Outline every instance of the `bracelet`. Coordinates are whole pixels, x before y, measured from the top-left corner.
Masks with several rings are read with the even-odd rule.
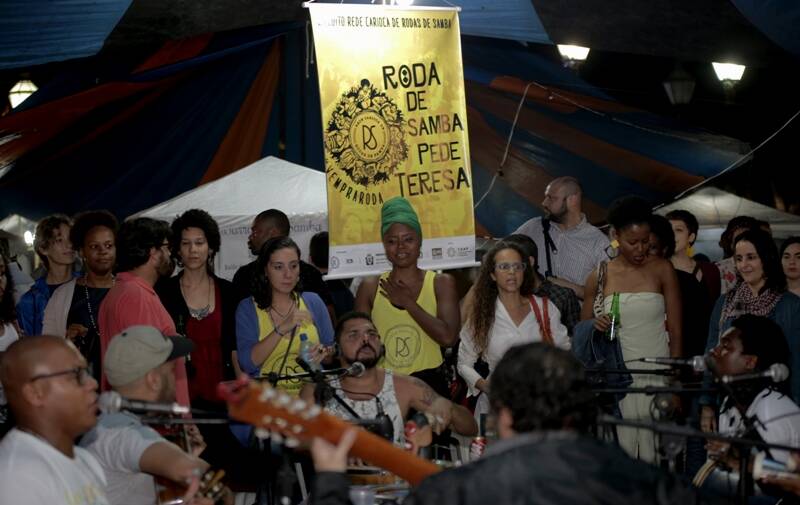
[[[286,334],[280,332],[277,326],[275,326],[273,330],[279,337],[282,337]]]

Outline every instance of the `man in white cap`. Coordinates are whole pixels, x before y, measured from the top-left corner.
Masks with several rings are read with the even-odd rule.
[[[117,412],[109,412],[100,416],[97,426],[82,439],[81,444],[97,458],[106,473],[108,482],[106,490],[111,505],[153,505],[157,499],[155,477],[163,477],[188,488],[185,497],[189,501],[197,489],[199,476],[208,468],[208,464],[196,456],[205,448],[196,426],[191,425],[190,436],[196,442],[192,455],[166,440],[153,429],[143,424],[140,417],[124,409]],[[103,369],[111,387],[124,399],[159,403],[171,403],[175,401],[175,378],[174,369],[177,359],[187,356],[192,350],[193,344],[189,339],[178,336],[165,336],[156,328],[149,326],[131,326],[112,338],[104,356]],[[210,500],[196,499],[188,503],[199,504],[212,504]]]

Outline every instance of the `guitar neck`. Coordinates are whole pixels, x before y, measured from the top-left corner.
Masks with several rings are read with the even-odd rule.
[[[346,430],[355,428],[354,426],[335,416],[324,412],[319,412],[319,407],[307,404],[300,399],[289,398],[283,393],[262,384],[251,383],[235,391],[231,389],[221,391],[228,401],[229,417],[258,427],[279,432],[286,436],[303,440],[310,440],[316,437],[325,438],[329,443],[337,444]],[[386,469],[414,485],[441,469],[432,462],[418,457],[367,431],[356,427],[357,437],[350,454],[376,466]]]

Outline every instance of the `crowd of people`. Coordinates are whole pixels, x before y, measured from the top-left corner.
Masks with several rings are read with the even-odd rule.
[[[483,252],[475,282],[462,294],[454,275],[420,269],[424,217],[402,196],[384,202],[379,236],[392,270],[360,281],[354,294],[342,280],[327,281],[327,233],[313,237],[307,263],[291,237],[288,217],[276,208],[255,216],[247,245],[256,260],[239,268],[231,282],[216,276],[213,263],[222,243],[217,223],[205,210],[191,209],[169,223],[143,217],[119,223],[107,210],[49,216],[38,223],[34,247],[45,271],[16,305],[6,257],[0,263],[0,425],[0,503],[146,504],[156,502],[157,477],[181,484],[194,503],[211,502],[195,493],[208,466],[223,468],[246,485],[270,473],[252,468],[273,461],[259,456],[250,427],[200,424],[186,429],[194,447],[182,449],[128,410],[96,414],[98,388],[131,400],[176,403],[223,414],[226,408],[216,385],[246,373],[353,422],[388,416],[388,438],[400,446],[405,443],[405,422],[421,412],[444,443],[456,443],[449,434],[476,436],[483,414],[492,414],[500,442],[474,465],[427,480],[410,498],[410,503],[486,503],[491,483],[507,482],[495,497],[542,491],[543,503],[600,503],[592,497],[622,496],[627,503],[656,503],[659,488],[682,503],[703,499],[676,477],[636,463],[675,463],[654,430],[627,426],[599,436],[597,409],[631,421],[650,421],[665,415],[647,395],[627,393],[601,403],[591,389],[596,370],[610,365],[630,375],[621,384],[635,388],[660,388],[670,381],[658,363],[632,363],[647,357],[708,357],[705,374],[681,376],[711,389],[714,375],[734,376],[764,372],[777,363],[789,368],[788,382],[750,382],[740,389],[673,399],[677,420],[698,429],[800,447],[800,237],[789,238],[778,250],[766,224],[742,215],[732,220],[719,241],[725,258],[713,264],[692,252],[700,227],[691,212],[678,210],[659,217],[645,200],[623,197],[609,207],[607,233],[589,224],[582,210],[582,190],[578,180],[562,176],[547,185],[542,217],[533,218]],[[341,475],[353,437],[349,434],[337,445],[317,439],[311,447],[318,473],[314,498],[319,504],[347,502]],[[719,466],[736,470],[737,448],[694,437],[686,443],[678,469],[692,477],[710,457]],[[361,372],[315,383],[290,378],[311,367],[350,369],[361,362]],[[760,492],[780,498],[792,484],[763,481]],[[43,486],[36,483],[42,473],[60,476]],[[789,462],[791,453],[775,451],[771,457]],[[580,489],[579,482],[597,482],[591,490]],[[754,431],[746,419],[756,415],[759,423]],[[637,478],[623,486],[622,475]]]

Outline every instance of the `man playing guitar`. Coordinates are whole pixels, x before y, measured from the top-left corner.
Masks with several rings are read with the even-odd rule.
[[[199,480],[208,467],[206,462],[197,457],[205,446],[195,425],[187,431],[193,447],[191,455],[165,439],[153,429],[144,425],[138,416],[125,410],[101,415],[96,426],[82,439],[81,444],[98,459],[107,476],[108,484],[106,490],[111,505],[151,505],[159,502],[156,477],[161,477],[188,488],[179,503],[190,503],[194,505],[212,505],[213,500],[195,497],[200,484]],[[148,326],[133,326],[112,338],[104,358],[103,368],[112,388],[125,399],[149,402],[170,403],[175,402],[175,360],[186,356],[192,351],[193,343],[184,337],[162,335],[158,329]]]

